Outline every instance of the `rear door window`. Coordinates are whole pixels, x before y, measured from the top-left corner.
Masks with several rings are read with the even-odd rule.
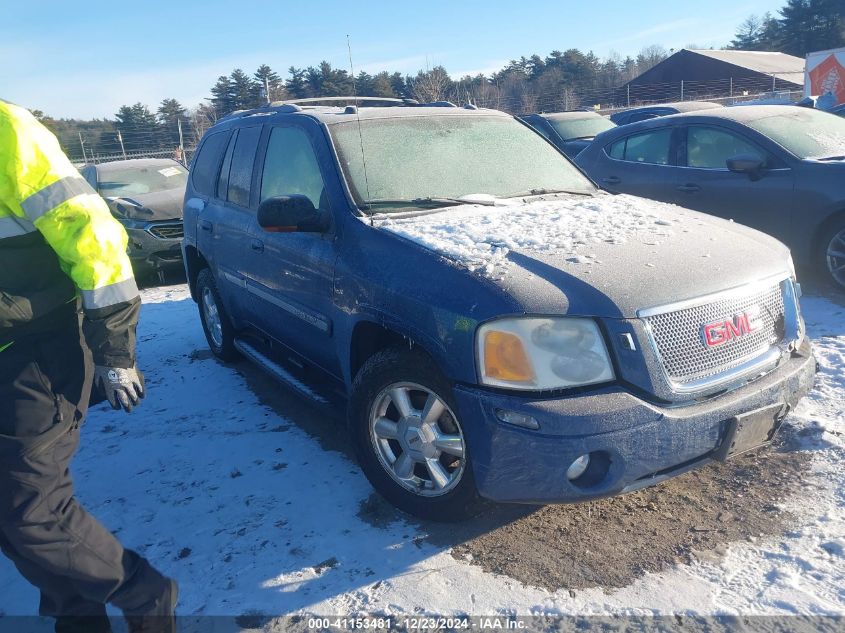
[[[219,132],[210,135],[206,138],[192,165],[191,172],[191,177],[194,188],[198,193],[210,196],[214,195],[217,182],[219,164],[229,136],[228,132]]]
[[[239,131],[235,130],[232,135],[228,144],[217,181],[217,197],[225,201],[227,196],[229,173],[231,168],[231,164],[234,148]]]
[[[252,175],[256,152],[262,129],[259,125],[240,129],[234,146],[228,178],[227,187],[227,197],[228,201],[243,207],[249,207]]]
[[[665,128],[659,130],[633,135],[616,142],[606,150],[610,157],[620,160],[649,164],[670,165],[670,152],[673,128]]]
[[[739,155],[752,155],[763,158],[765,153],[749,142],[730,132],[713,127],[699,126],[689,126],[687,134],[687,166],[692,168],[713,169],[727,169],[726,161]]]

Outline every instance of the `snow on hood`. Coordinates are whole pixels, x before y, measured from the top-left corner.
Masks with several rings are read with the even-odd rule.
[[[473,270],[495,278],[503,277],[512,263],[506,258],[510,251],[529,251],[535,253],[565,253],[572,262],[590,264],[596,260],[589,247],[596,243],[622,244],[633,239],[656,245],[670,235],[677,221],[655,212],[655,208],[669,206],[630,196],[613,196],[601,194],[575,202],[571,199],[531,201],[527,203],[488,207],[473,204],[447,208],[438,214],[396,219],[386,216],[376,216],[376,224],[454,260]]]
[[[712,293],[790,271],[788,249],[773,238],[738,224],[671,205],[631,196],[601,193],[591,197],[573,196],[551,200],[520,201],[496,207],[473,205],[450,207],[437,213],[407,217],[375,216],[375,226],[417,243],[494,282],[527,311],[632,317],[638,310]]]

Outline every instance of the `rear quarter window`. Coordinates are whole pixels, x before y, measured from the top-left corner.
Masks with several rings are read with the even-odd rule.
[[[670,164],[670,150],[672,134],[672,128],[667,128],[629,136],[614,143],[605,149],[606,153],[612,158],[619,160],[648,164],[666,165]]]
[[[221,158],[226,147],[229,134],[228,132],[218,132],[207,136],[198,152],[191,169],[191,180],[195,190],[201,194],[210,196],[214,194]]]

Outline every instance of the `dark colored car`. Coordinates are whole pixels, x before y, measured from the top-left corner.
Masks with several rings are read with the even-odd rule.
[[[112,213],[124,226],[129,238],[127,250],[136,275],[162,271],[167,268],[181,266],[181,240],[183,236],[182,207],[187,180],[188,170],[179,162],[169,159],[146,158],[116,161],[84,166],[79,171],[107,202]]]
[[[681,101],[683,102],[668,103],[637,107],[623,110],[610,115],[610,120],[618,126],[620,126],[673,114],[682,113],[700,110],[706,110],[722,108],[722,104],[704,101]]]
[[[841,117],[845,117],[845,103],[837,105],[829,112]]]
[[[523,115],[518,118],[529,125],[553,144],[566,155],[573,158],[591,143],[597,134],[617,126],[607,118],[595,112],[589,111],[571,111],[573,112],[545,113]]]
[[[288,103],[232,114],[206,132],[192,165],[185,201],[185,262],[189,283],[211,351],[224,361],[244,356],[304,395],[329,401],[339,392],[361,467],[375,488],[401,509],[430,518],[455,521],[476,509],[478,499],[538,503],[582,500],[632,491],[769,441],[786,413],[812,386],[816,365],[802,325],[789,249],[760,232],[716,218],[643,199],[603,193],[548,142],[509,115],[492,110],[398,104],[393,107],[319,107]]]
[[[820,272],[845,288],[845,119],[818,110],[788,106],[749,106],[675,115],[627,126],[599,135],[592,146],[579,155],[576,162],[603,188],[614,193],[626,193],[672,203],[729,219],[765,231],[789,245],[797,263]]]

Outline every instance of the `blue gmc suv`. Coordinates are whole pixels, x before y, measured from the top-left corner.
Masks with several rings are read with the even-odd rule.
[[[572,502],[634,490],[768,443],[790,409],[812,386],[816,366],[800,315],[798,286],[788,250],[773,238],[727,221],[640,198],[604,194],[545,139],[509,115],[492,110],[405,101],[352,100],[338,106],[293,101],[231,114],[207,131],[193,161],[184,204],[184,255],[189,283],[210,348],[220,359],[248,358],[303,393],[320,399],[320,384],[345,395],[350,432],[362,469],[376,489],[396,506],[422,517],[450,522],[472,514],[484,499],[515,502]]]

